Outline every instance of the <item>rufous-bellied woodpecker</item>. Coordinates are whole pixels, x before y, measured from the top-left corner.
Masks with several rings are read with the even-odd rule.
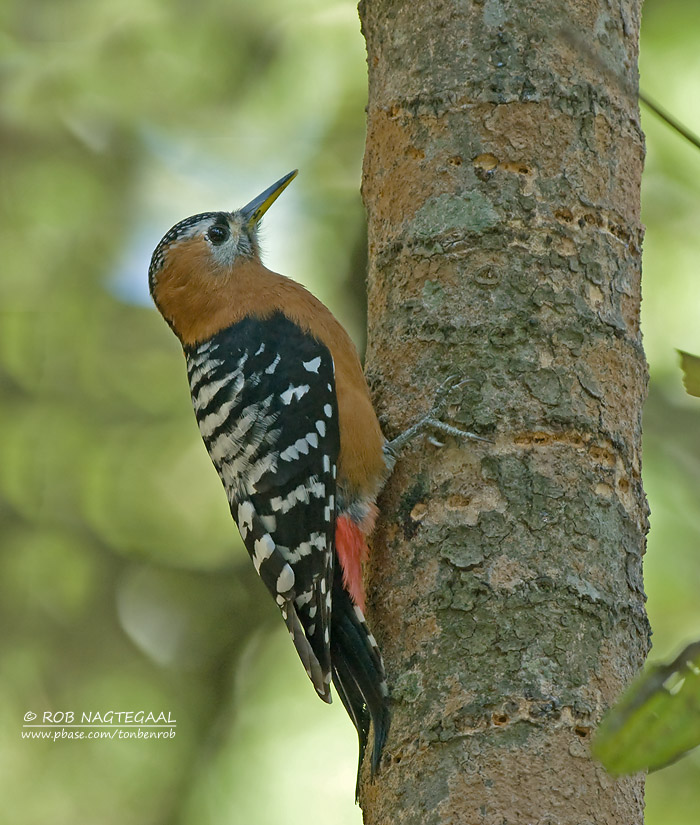
[[[296,175],[294,170],[238,211],[200,213],[179,222],[163,237],[152,255],[148,281],[155,304],[183,345],[193,406],[204,443],[223,483],[232,513],[255,568],[279,607],[300,658],[320,698],[329,703],[331,679],[359,734],[361,764],[373,721],[372,772],[377,769],[389,725],[388,691],[382,659],[376,641],[366,625],[362,565],[376,514],[375,500],[393,462],[375,414],[355,346],[331,312],[301,285],[264,267],[260,259],[257,230],[261,217]]]
[[[427,426],[454,436],[486,440],[443,423],[435,415],[444,398],[420,421],[389,443],[382,434],[355,347],[332,313],[300,284],[263,266],[256,233],[261,217],[296,175],[294,170],[238,211],[201,213],[182,220],[166,233],[152,255],[148,281],[155,304],[182,344],[186,360],[193,406],[204,443],[223,483],[231,511],[256,570],[279,607],[300,658],[320,698],[331,702],[331,680],[358,732],[361,766],[372,723],[374,729],[371,768],[376,772],[390,725],[389,697],[381,653],[366,623],[362,566],[377,513],[375,500],[393,465],[398,448]]]

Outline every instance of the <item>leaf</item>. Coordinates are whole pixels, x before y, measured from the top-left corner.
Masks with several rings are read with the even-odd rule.
[[[645,770],[655,770],[666,766],[700,744],[700,640],[688,646],[674,661],[667,665],[654,665],[636,679],[613,708],[605,716],[593,741],[593,755],[613,774],[625,774]]]
[[[687,393],[692,396],[700,397],[700,357],[685,352],[677,349],[681,358],[681,366],[683,373],[683,382]]]

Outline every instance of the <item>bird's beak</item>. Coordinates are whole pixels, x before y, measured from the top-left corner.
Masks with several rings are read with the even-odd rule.
[[[248,228],[252,229],[258,223],[265,213],[278,197],[297,175],[298,170],[293,170],[275,183],[255,198],[240,210],[246,222]]]

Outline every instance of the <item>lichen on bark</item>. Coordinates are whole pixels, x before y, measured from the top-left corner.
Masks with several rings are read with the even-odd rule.
[[[449,422],[491,438],[493,444],[447,440],[442,448],[420,439],[403,455],[383,496],[369,572],[371,617],[385,654],[393,694],[393,728],[376,782],[363,781],[362,802],[367,823],[639,823],[642,818],[642,779],[611,780],[589,757],[589,739],[603,712],[641,664],[649,643],[640,566],[648,518],[641,482],[641,408],[647,386],[639,326],[641,238],[638,201],[644,144],[634,95],[640,4],[637,0],[526,3],[522,0],[397,2],[362,0],[360,13],[368,50],[369,98],[363,193],[369,219],[368,342],[366,371],[388,436],[394,435],[429,407],[437,386],[452,374],[469,380],[450,397]],[[610,69],[607,74],[574,48],[583,39]]]

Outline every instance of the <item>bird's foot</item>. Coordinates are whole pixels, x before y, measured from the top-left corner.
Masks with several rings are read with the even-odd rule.
[[[385,453],[395,460],[402,449],[418,435],[429,430],[434,430],[453,437],[489,443],[494,442],[490,439],[443,422],[440,417],[445,411],[451,394],[471,381],[471,379],[463,379],[455,383],[457,376],[453,374],[441,384],[437,391],[433,405],[429,412],[393,439],[385,444]],[[434,436],[430,434],[429,441],[436,446],[441,447],[445,444]]]

